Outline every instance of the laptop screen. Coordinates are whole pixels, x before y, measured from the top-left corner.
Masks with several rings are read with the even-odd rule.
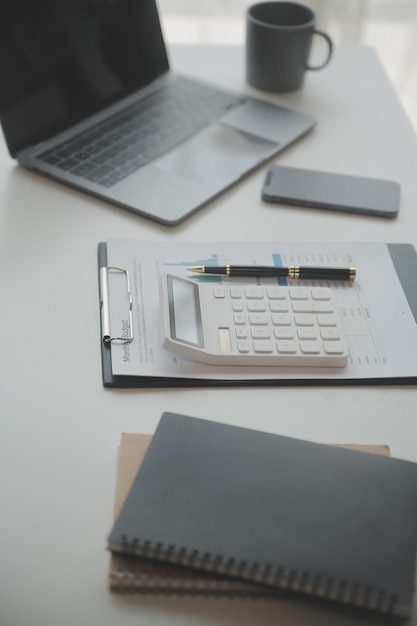
[[[47,139],[106,106],[137,90],[168,70],[168,60],[154,0],[3,0],[0,7],[0,119],[10,153],[14,156],[19,150]]]

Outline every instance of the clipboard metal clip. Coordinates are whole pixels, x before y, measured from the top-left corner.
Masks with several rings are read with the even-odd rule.
[[[102,339],[104,343],[117,342],[129,343],[133,341],[133,325],[132,312],[133,304],[131,292],[129,275],[128,270],[114,266],[100,267],[100,304],[102,328]],[[128,328],[125,336],[111,336],[110,312],[109,291],[108,276],[110,272],[120,272],[126,275],[126,279],[128,310]]]

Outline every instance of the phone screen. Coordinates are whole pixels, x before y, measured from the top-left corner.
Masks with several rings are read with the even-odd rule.
[[[281,166],[271,166],[268,170],[262,191],[262,199],[268,202],[349,212],[392,218],[397,216],[400,203],[400,185],[395,181],[308,170]]]

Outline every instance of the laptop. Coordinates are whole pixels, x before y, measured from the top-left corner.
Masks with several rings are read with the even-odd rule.
[[[313,117],[241,94],[231,93],[175,73],[170,68],[155,0],[15,0],[2,3],[0,13],[0,121],[10,154],[23,166],[92,195],[167,225],[177,224],[311,129],[317,123]]]

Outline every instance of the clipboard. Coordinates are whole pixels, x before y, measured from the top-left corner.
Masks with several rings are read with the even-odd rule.
[[[127,273],[123,268],[115,267],[109,267],[107,261],[107,245],[105,241],[98,244],[98,261],[100,316],[100,333],[102,376],[103,387],[112,388],[161,388],[184,387],[233,387],[245,385],[256,386],[334,386],[357,385],[413,385],[417,383],[417,376],[400,377],[356,378],[345,378],[341,379],[327,378],[310,378],[295,379],[282,376],[272,379],[241,380],[237,379],[222,380],[214,378],[206,379],[198,379],[171,377],[114,375],[112,369],[111,349],[113,341],[124,341],[133,339],[133,335],[118,337],[110,337],[106,323],[106,297],[104,276],[110,271],[115,271],[126,274],[126,290],[128,306],[128,315],[131,315],[131,299],[129,277]],[[413,245],[408,243],[386,243],[394,267],[414,318],[417,323],[417,253]]]

